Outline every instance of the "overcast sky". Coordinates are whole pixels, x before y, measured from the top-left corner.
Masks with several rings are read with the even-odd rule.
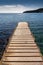
[[[43,0],[0,0],[0,13],[21,13],[26,10],[31,10],[39,8],[43,8]]]

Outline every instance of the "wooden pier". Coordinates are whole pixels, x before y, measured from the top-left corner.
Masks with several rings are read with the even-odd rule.
[[[6,49],[4,53],[1,61],[2,63],[2,65],[43,65],[43,63],[42,56],[38,47],[35,42],[35,39],[32,34],[28,25],[29,24],[25,22],[21,22],[17,24],[19,25],[16,27],[16,29],[9,40],[9,42]]]

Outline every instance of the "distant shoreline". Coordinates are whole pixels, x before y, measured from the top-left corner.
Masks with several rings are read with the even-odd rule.
[[[27,11],[22,12],[24,13],[43,13],[43,8],[39,8],[39,9]]]

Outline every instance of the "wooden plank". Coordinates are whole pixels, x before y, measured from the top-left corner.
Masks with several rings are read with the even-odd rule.
[[[33,41],[33,39],[29,38],[31,39],[13,39],[13,37],[11,41]]]
[[[12,41],[12,42],[10,40],[10,43],[22,43],[22,44],[25,43],[34,43],[34,41],[27,41],[29,42],[25,41],[14,41],[16,42]]]
[[[5,56],[37,56],[35,57],[40,56],[41,56],[40,53],[5,53]]]
[[[40,51],[36,49],[34,50],[28,49],[30,50],[15,50],[11,49],[13,50],[6,50],[6,52],[40,52]]]
[[[34,47],[9,47],[8,45],[8,48],[12,48],[16,49],[17,48],[22,49],[20,48],[26,49],[30,49],[31,48],[32,49],[36,49],[37,47],[38,46]]]
[[[12,39],[30,39],[30,38],[34,39],[35,38],[30,35],[14,35],[13,34]]]
[[[10,45],[14,45],[14,46],[18,45],[16,46],[21,45],[25,45],[23,46],[30,45],[37,45],[35,43],[29,44],[18,44],[14,43],[16,44],[8,44]]]
[[[14,46],[19,45],[25,45],[23,46],[30,45],[37,45],[34,43],[30,44],[32,43],[28,44],[18,44],[20,43],[16,44],[17,43],[13,44],[8,44],[11,45],[16,45]]]
[[[34,40],[35,39],[31,37],[29,38],[20,38],[22,37],[18,38],[18,36],[16,39],[15,35],[13,39],[12,37],[12,40],[32,40],[30,39]]]
[[[4,57],[2,61],[14,61],[12,62],[17,61],[42,61],[42,58],[40,57]]]
[[[13,44],[8,46],[13,47],[27,47],[34,46],[32,47],[36,46],[36,44],[32,44],[26,45],[15,45]]]
[[[25,41],[30,42],[34,42],[34,40],[11,40],[11,42],[27,42]]]
[[[43,65],[43,63],[41,62],[3,62],[2,65]]]
[[[34,49],[38,47],[7,47],[10,48],[19,48],[19,49],[21,48],[26,49],[24,48],[28,49],[32,49],[33,48]]]

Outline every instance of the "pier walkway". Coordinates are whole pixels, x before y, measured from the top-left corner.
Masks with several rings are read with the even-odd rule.
[[[2,65],[43,65],[42,60],[42,56],[38,47],[35,42],[35,39],[32,34],[28,25],[29,24],[25,22],[22,22],[18,23],[18,25],[12,35],[10,39],[9,38],[9,42],[6,49],[4,53],[1,61],[2,61]]]

